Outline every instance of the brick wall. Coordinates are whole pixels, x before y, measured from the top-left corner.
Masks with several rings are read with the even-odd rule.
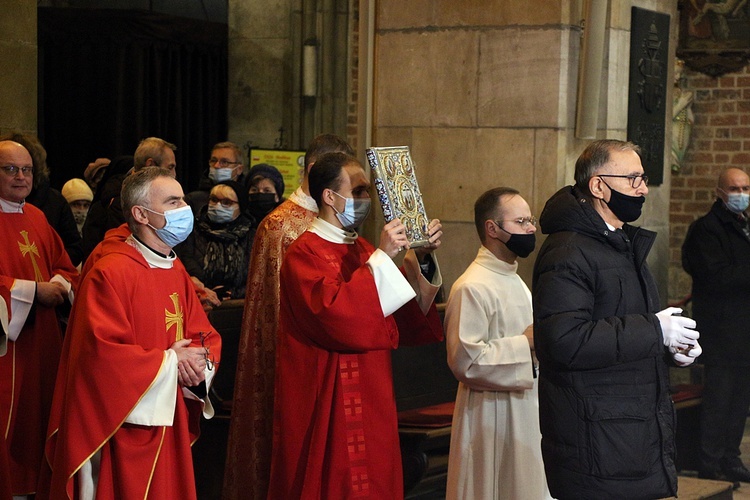
[[[715,188],[719,173],[725,168],[736,167],[748,170],[750,166],[750,68],[746,67],[742,71],[715,78],[688,70],[684,73],[687,78],[685,89],[694,92],[693,110],[694,120],[690,143],[681,170],[672,173],[670,212],[670,255],[669,288],[670,303],[678,300],[690,293],[691,279],[681,268],[681,247],[690,223],[707,212],[715,199]]]

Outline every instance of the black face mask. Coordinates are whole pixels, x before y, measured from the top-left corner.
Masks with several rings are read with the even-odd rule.
[[[251,193],[249,196],[249,204],[248,209],[249,213],[259,221],[274,209],[279,203],[275,200],[276,194],[272,193]]]
[[[645,201],[645,196],[629,196],[612,189],[606,182],[602,180],[611,192],[610,202],[605,202],[614,215],[622,222],[633,222],[641,216],[642,208]]]
[[[510,235],[509,241],[503,243],[508,249],[519,257],[526,258],[535,248],[535,233],[530,233],[518,234],[510,233],[506,230],[498,225],[499,228]]]

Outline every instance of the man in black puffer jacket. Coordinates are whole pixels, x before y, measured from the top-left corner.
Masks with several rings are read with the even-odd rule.
[[[700,352],[693,320],[672,315],[681,311],[673,307],[659,312],[658,292],[645,260],[657,234],[625,223],[638,219],[648,189],[637,145],[610,139],[590,144],[579,157],[575,171],[576,185],[562,188],[547,202],[540,219],[541,232],[548,234],[535,263],[533,279],[534,337],[540,368],[539,394],[543,457],[550,492],[557,499],[598,499],[605,498],[650,499],[677,495],[677,480],[674,462],[674,411],[669,392],[667,356],[683,367],[691,363]]]

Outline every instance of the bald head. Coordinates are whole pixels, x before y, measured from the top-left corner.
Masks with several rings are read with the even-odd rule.
[[[23,201],[30,193],[32,188],[33,172],[33,165],[31,156],[28,150],[24,146],[14,141],[8,140],[4,140],[0,142],[0,175],[0,197],[8,201],[19,203]]]
[[[750,182],[750,178],[746,172],[738,168],[728,168],[721,173],[718,180],[718,187],[725,190],[730,187],[735,186],[747,186]]]
[[[729,210],[738,213],[743,212],[747,207],[750,191],[750,178],[746,172],[738,168],[728,168],[720,174],[716,191],[717,197],[722,200]]]

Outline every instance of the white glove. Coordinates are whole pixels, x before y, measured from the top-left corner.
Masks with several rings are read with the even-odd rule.
[[[673,358],[675,362],[678,366],[684,367],[689,365],[693,363],[697,357],[702,354],[702,349],[696,339],[694,346],[687,351],[680,351],[673,354]]]
[[[697,343],[699,336],[699,332],[695,331],[696,324],[694,320],[689,318],[673,315],[682,313],[682,308],[670,307],[655,314],[658,319],[662,330],[664,344],[669,350],[673,354],[692,346]]]

